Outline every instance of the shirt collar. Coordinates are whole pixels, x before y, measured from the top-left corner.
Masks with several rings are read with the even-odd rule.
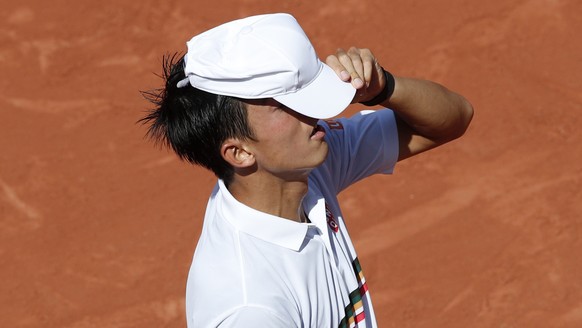
[[[221,199],[220,209],[225,219],[238,230],[267,242],[296,251],[300,250],[309,229],[317,229],[316,225],[296,222],[256,210],[236,200],[225,186],[223,180],[218,181],[220,199]]]

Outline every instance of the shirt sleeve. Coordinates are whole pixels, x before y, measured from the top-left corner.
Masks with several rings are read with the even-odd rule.
[[[248,305],[247,306],[243,306],[237,309],[231,314],[226,317],[217,327],[223,328],[248,327],[262,327],[285,328],[296,327],[291,320],[285,320],[277,315],[271,310],[265,307]]]
[[[329,153],[325,164],[327,172],[330,176],[328,181],[335,183],[337,193],[364,178],[377,173],[391,174],[398,159],[398,136],[394,112],[388,109],[374,111],[370,110],[360,112],[351,117],[325,121],[326,135],[326,140],[329,146]]]

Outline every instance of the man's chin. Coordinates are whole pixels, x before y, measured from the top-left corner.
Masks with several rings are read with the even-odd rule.
[[[324,141],[322,146],[325,148],[323,152],[322,157],[320,161],[316,166],[317,167],[323,164],[327,158],[329,152],[329,148],[327,143]]]

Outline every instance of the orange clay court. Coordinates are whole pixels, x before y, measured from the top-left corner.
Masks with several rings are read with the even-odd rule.
[[[201,227],[201,219],[215,179],[210,172],[181,163],[174,155],[144,139],[145,128],[135,123],[150,106],[138,92],[160,86],[161,58],[165,52],[185,51],[185,40],[202,31],[231,19],[267,12],[290,12],[299,20],[321,57],[352,45],[371,48],[384,66],[395,74],[432,79],[466,96],[475,107],[476,115],[465,136],[436,150],[402,162],[392,176],[375,177],[352,187],[339,197],[364,270],[381,327],[582,327],[582,42],[582,2],[576,0],[406,1],[280,1],[268,3],[256,0],[176,1],[3,1],[0,24],[0,327],[88,328],[93,327],[184,327],[184,293],[188,269]],[[345,114],[362,109],[354,104]]]

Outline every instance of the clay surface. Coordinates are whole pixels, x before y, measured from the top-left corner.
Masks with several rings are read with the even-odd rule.
[[[180,162],[172,153],[156,148],[144,138],[145,128],[135,123],[149,107],[138,91],[159,87],[162,54],[185,51],[185,41],[198,32],[234,18],[266,12],[294,13],[323,59],[338,47],[370,47],[385,67],[398,75],[431,79],[463,94],[474,104],[476,115],[464,138],[400,163],[394,175],[375,177],[352,187],[341,195],[345,215],[368,282],[380,327],[582,327],[582,201],[582,42],[582,1],[571,0],[464,1],[460,0],[362,1],[260,1],[256,0],[174,1],[3,1],[0,22],[0,327],[184,327],[184,291],[188,269],[201,227],[206,201],[215,180],[209,172]],[[352,105],[346,115],[362,108]]]

